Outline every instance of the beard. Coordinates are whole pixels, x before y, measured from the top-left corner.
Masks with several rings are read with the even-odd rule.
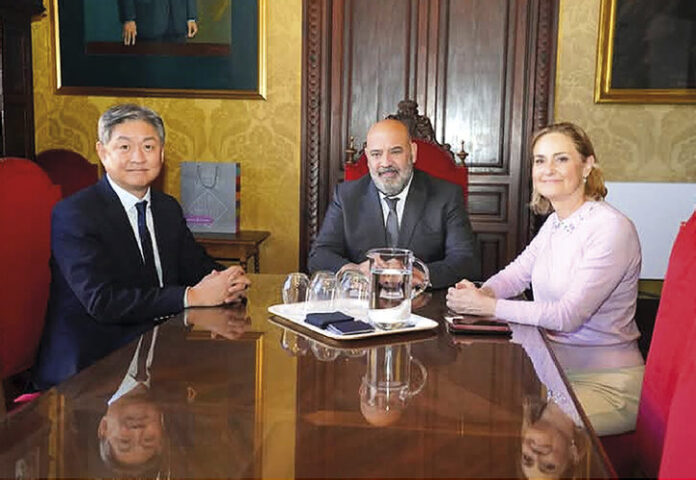
[[[413,163],[409,162],[402,170],[392,166],[389,167],[379,168],[374,171],[370,170],[371,177],[377,189],[385,195],[388,196],[392,196],[397,195],[402,192],[412,175],[413,169]],[[396,173],[396,176],[392,178],[384,177],[384,173]]]

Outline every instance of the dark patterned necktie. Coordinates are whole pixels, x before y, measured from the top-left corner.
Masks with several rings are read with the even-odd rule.
[[[159,280],[155,265],[153,247],[150,233],[146,221],[146,215],[147,201],[143,201],[135,204],[137,211],[137,221],[138,229],[143,255],[144,263],[149,279],[153,285],[159,286]]]
[[[398,218],[396,210],[396,205],[400,198],[395,198],[385,197],[385,199],[389,208],[389,212],[387,218],[386,224],[387,242],[389,247],[396,247],[398,240],[399,231]]]

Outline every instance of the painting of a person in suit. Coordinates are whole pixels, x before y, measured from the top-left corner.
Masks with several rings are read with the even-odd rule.
[[[122,34],[124,45],[136,45],[136,40],[172,43],[183,43],[188,39],[193,38],[198,33],[197,10],[197,0],[118,0],[120,21],[123,25]]]
[[[365,253],[372,248],[393,247],[409,249],[428,266],[433,288],[442,288],[455,284],[462,270],[468,272],[476,278],[480,277],[480,262],[473,231],[466,212],[461,188],[457,185],[433,177],[419,170],[414,170],[414,164],[417,160],[417,146],[411,139],[407,127],[399,120],[387,119],[374,124],[367,133],[366,152],[369,174],[357,180],[343,183],[337,186],[309,258],[309,271],[325,270],[336,271],[353,267],[368,275],[369,268]],[[414,284],[418,281],[414,272]]]

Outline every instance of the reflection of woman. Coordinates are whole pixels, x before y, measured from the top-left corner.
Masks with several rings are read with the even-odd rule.
[[[559,123],[544,128],[533,137],[531,144],[533,155],[532,179],[534,188],[531,208],[541,214],[552,212],[537,235],[519,257],[479,288],[464,280],[448,291],[447,304],[451,309],[463,313],[496,316],[507,321],[535,325],[547,329],[551,339],[562,344],[593,346],[599,345],[612,346],[613,355],[606,356],[604,365],[584,365],[592,378],[596,369],[618,375],[624,379],[619,385],[603,385],[601,378],[593,392],[601,391],[603,419],[606,405],[633,410],[618,416],[616,424],[597,428],[599,434],[616,433],[634,428],[637,405],[620,399],[638,397],[643,371],[643,360],[636,341],[640,334],[634,320],[641,256],[637,234],[630,220],[603,200],[607,192],[600,172],[597,166],[593,147],[585,132],[573,123]],[[532,283],[535,301],[506,300],[523,292]],[[592,422],[592,399],[579,398]]]
[[[521,454],[521,468],[526,478],[555,478],[574,477],[574,471],[582,466],[581,458],[587,453],[587,436],[581,428],[575,425],[571,419],[552,400],[546,403],[536,402],[528,398],[524,401]]]

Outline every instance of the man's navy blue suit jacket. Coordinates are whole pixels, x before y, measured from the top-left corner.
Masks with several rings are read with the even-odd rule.
[[[186,287],[194,285],[214,269],[223,269],[196,242],[187,226],[180,206],[175,198],[151,189],[151,204],[155,233],[162,269],[163,287],[153,286],[148,277],[134,233],[120,200],[104,176],[97,184],[80,191],[58,203],[53,209],[51,240],[51,266],[52,280],[46,322],[34,371],[34,384],[39,390],[56,384],[107,354],[123,342],[123,330],[131,330],[134,324],[145,323],[151,325],[156,321],[181,311]],[[92,344],[91,338],[108,338],[111,331],[116,345],[105,345],[103,341]]]

